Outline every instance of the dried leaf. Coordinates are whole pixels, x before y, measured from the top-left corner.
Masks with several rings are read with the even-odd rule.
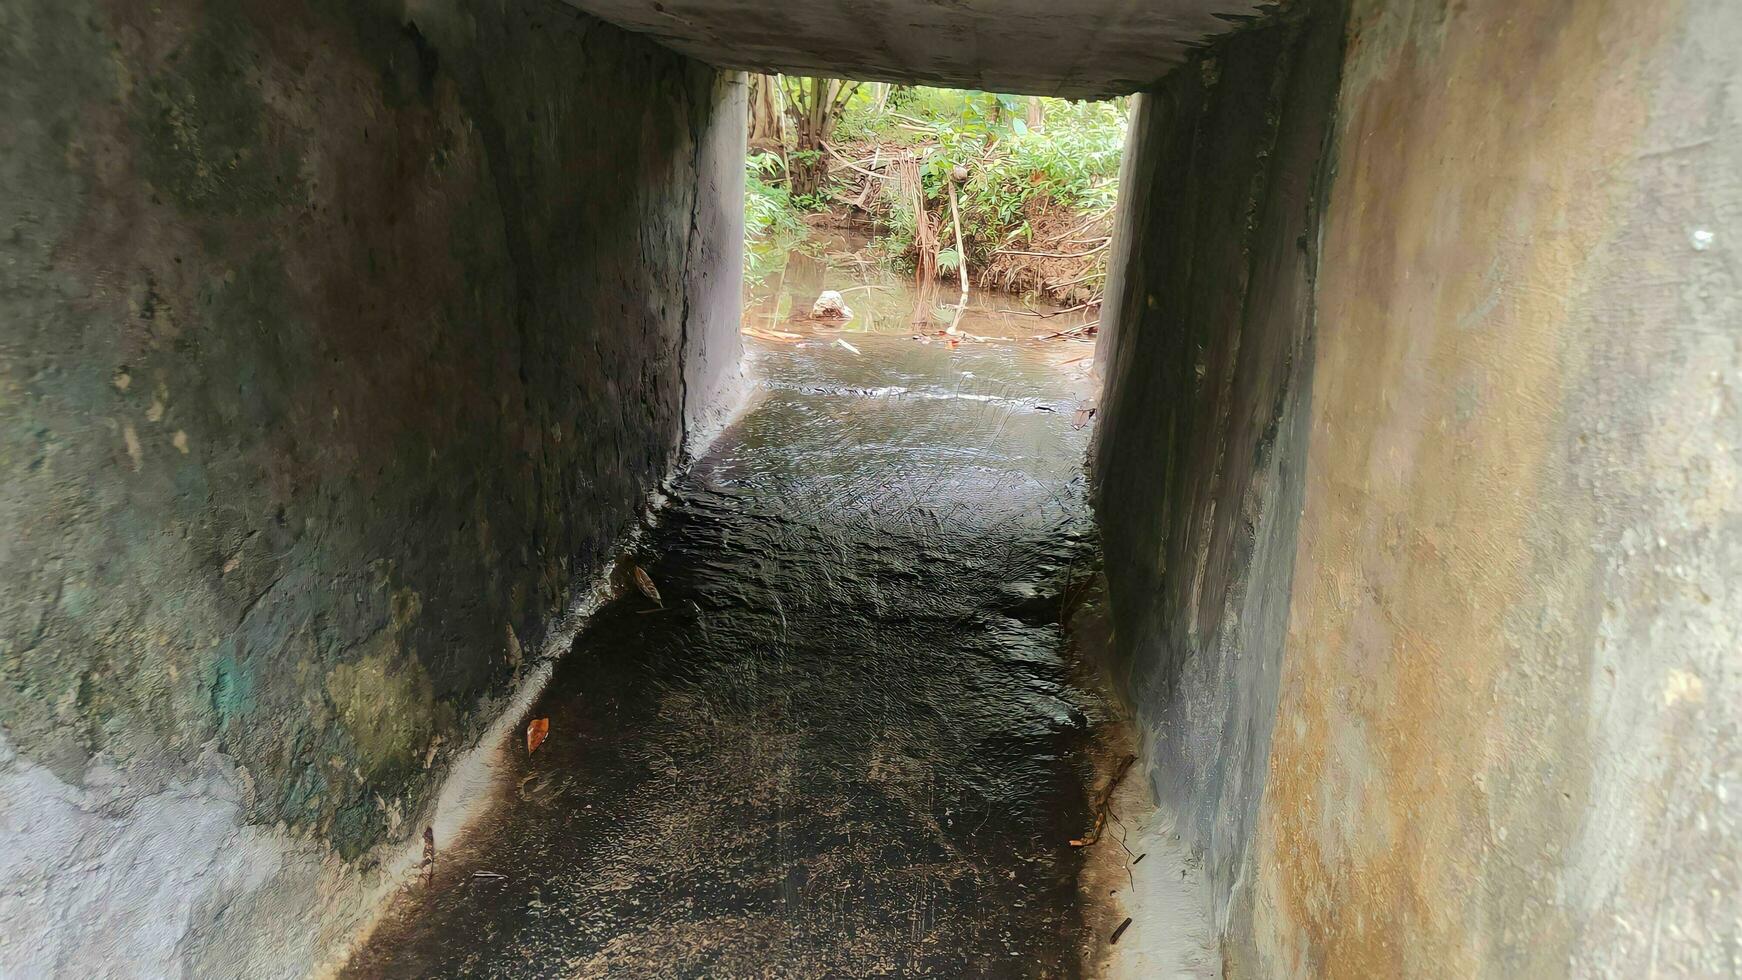
[[[651,577],[638,565],[632,568],[632,576],[637,587],[644,595],[658,603],[663,604],[661,596]]]
[[[529,722],[526,731],[526,742],[529,755],[534,752],[547,737],[549,728],[549,718],[538,718]]]

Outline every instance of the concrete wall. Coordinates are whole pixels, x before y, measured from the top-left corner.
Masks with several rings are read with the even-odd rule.
[[[269,975],[300,974],[357,924],[396,844],[415,836],[448,761],[479,734],[539,653],[548,625],[603,567],[684,444],[730,386],[736,355],[737,210],[707,200],[741,181],[742,85],[555,2],[471,0],[109,3],[98,0],[21,0],[0,5],[0,568],[0,974]]]
[[[1742,431],[1742,8],[1727,0],[1552,2],[1361,0],[1350,10],[1323,222],[1272,223],[1263,210],[1223,209],[1220,229],[1195,216],[1230,194],[1180,175],[1251,171],[1252,144],[1209,112],[1169,114],[1162,107],[1204,83],[1262,90],[1275,73],[1260,63],[1230,82],[1243,36],[1218,48],[1215,71],[1171,78],[1146,109],[1145,155],[1193,147],[1183,164],[1155,167],[1107,344],[1111,386],[1097,463],[1115,613],[1163,798],[1183,808],[1208,858],[1232,973],[1289,976],[1710,976],[1742,974],[1742,861],[1737,824],[1742,716],[1742,493],[1736,454]],[[1240,263],[1216,251],[1231,232],[1259,270],[1265,250],[1304,243],[1311,301],[1209,271]],[[1239,363],[1255,340],[1253,311],[1302,325],[1268,381],[1242,386]],[[1271,173],[1288,156],[1266,150]]]
[[[1219,919],[1246,868],[1277,700],[1300,502],[1313,338],[1310,299],[1316,261],[1320,162],[1335,92],[1341,47],[1340,18],[1327,14],[1233,37],[1141,99],[1133,124],[1100,353],[1107,384],[1095,455],[1096,488],[1117,644],[1117,680],[1137,709],[1144,758],[1158,800],[1178,813],[1205,855]]]
[[[851,2],[774,3],[765,0],[567,0],[583,10],[707,63],[752,71],[892,81],[1075,98],[1103,98],[1137,91],[1182,61],[1193,47],[1237,24],[1256,22],[1276,6],[1263,0],[1075,0],[1063,5],[1041,0],[855,0]]]
[[[1742,846],[1738,840],[1742,707],[1742,488],[1737,451],[1742,419],[1742,8],[1730,0],[1517,4],[1486,0],[1448,7],[1428,2],[1363,3],[1354,11],[1318,300],[1318,346],[1307,480],[1282,697],[1257,848],[1257,965],[1294,974],[1735,975],[1742,970]]]

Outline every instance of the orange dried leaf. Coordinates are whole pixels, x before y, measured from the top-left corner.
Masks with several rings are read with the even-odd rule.
[[[549,725],[549,718],[537,718],[528,723],[526,734],[526,742],[529,755],[539,747],[548,735]]]
[[[649,598],[662,605],[662,598],[652,579],[640,566],[634,566],[632,572],[633,579],[638,589]]]

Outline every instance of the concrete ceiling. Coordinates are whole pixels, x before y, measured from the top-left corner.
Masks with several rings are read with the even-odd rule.
[[[1003,92],[1085,98],[1123,94],[1148,86],[1180,62],[1191,47],[1275,9],[1277,4],[1260,0],[657,0],[568,0],[581,9],[700,60],[724,68],[920,83]]]

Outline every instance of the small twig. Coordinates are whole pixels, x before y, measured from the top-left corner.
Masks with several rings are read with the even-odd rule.
[[[1094,845],[1100,838],[1109,810],[1113,793],[1136,759],[1136,755],[1127,755],[1103,790],[1096,807],[1096,820],[1088,837],[1068,841],[1071,847],[1085,847]]]
[[[1124,933],[1129,927],[1133,921],[1131,917],[1126,917],[1123,921],[1112,933],[1109,940],[1109,945],[1115,945]]]
[[[1129,832],[1113,808],[1109,807],[1109,814],[1118,825],[1120,829],[1119,843],[1129,859],[1134,856],[1127,843]],[[1126,867],[1130,887],[1135,891],[1135,884],[1133,870],[1133,861],[1128,860]]]
[[[436,860],[436,848],[433,827],[427,825],[423,833],[424,846],[423,851],[423,863],[425,871],[425,882],[426,886],[433,883]]]
[[[1074,312],[1078,312],[1100,304],[1101,300],[1092,300],[1075,306],[1051,312],[1043,312],[1032,310],[1010,311],[1018,315],[1031,316],[1041,318],[1050,318]]]

